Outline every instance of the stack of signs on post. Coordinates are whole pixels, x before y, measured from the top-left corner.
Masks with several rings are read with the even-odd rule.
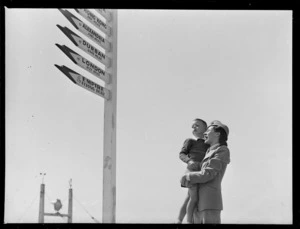
[[[76,46],[105,66],[104,69],[111,67],[112,60],[106,54],[102,52],[96,47],[78,35],[68,28],[57,25],[57,26],[73,43]],[[74,63],[100,79],[108,84],[111,82],[111,78],[110,74],[95,64],[91,61],[83,57],[68,47],[64,45],[55,44],[56,46],[68,56]],[[97,44],[107,52],[111,51],[111,43],[106,39],[85,23],[83,22],[67,10],[58,9],[71,23],[76,29],[89,38]],[[83,76],[80,75],[66,66],[62,66],[54,65],[65,74],[76,84],[108,100],[110,97],[110,91],[97,84]],[[108,36],[112,35],[111,34],[111,28],[105,23],[97,17],[90,11],[86,9],[75,9],[78,13],[88,20]],[[107,10],[105,15],[103,12],[101,13],[105,18],[110,16]]]
[[[61,49],[73,62],[79,66],[97,77],[107,83],[110,83],[110,74],[106,72],[99,67],[97,65],[83,57],[71,49],[64,45],[62,46],[58,44],[55,45]]]

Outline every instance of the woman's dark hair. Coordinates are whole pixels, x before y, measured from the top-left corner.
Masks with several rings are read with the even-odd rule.
[[[227,142],[228,138],[226,133],[224,129],[221,127],[214,126],[214,130],[215,132],[219,132],[220,134],[219,141],[220,145],[226,145],[227,147]]]

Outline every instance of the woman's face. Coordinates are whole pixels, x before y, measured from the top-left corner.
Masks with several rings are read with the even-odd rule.
[[[214,131],[214,128],[215,127],[211,126],[205,131],[204,136],[204,142],[207,144],[212,145],[210,144],[215,144],[218,140],[218,134],[220,134]]]

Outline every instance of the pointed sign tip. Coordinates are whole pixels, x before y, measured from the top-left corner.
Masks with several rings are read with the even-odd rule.
[[[64,51],[64,50],[63,46],[59,44],[55,44],[60,50]]]
[[[61,67],[61,66],[54,64],[59,70]]]
[[[62,68],[63,67],[55,64],[54,64],[56,68],[60,70],[61,71],[63,71]]]
[[[78,25],[75,23],[74,19],[80,21],[81,23],[81,20],[80,20],[75,16],[67,10],[63,11],[61,11],[62,13],[73,26],[77,29],[79,29]]]
[[[75,52],[66,46],[65,45],[61,46],[62,45],[57,45],[59,49],[63,52],[76,64],[78,64],[74,58],[71,54],[72,53],[76,55],[80,55],[79,54]]]
[[[63,30],[63,27],[58,24],[56,25],[59,29]]]

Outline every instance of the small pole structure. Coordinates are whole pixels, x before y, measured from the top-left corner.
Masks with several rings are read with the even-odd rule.
[[[47,174],[45,173],[40,173],[41,176],[42,174],[42,181],[40,191],[40,199],[39,216],[39,223],[44,223],[44,218],[45,202],[45,191],[44,176]]]
[[[110,20],[107,20],[107,24],[112,28],[112,32],[108,39],[111,40],[111,50],[106,55],[111,56],[112,62],[111,67],[107,69],[111,74],[111,82],[106,84],[106,88],[110,90],[111,94],[111,98],[109,100],[105,100],[104,105],[104,134],[103,167],[103,198],[102,221],[104,223],[116,223],[116,218],[115,214],[116,210],[116,125],[117,91],[117,24],[118,26],[117,9],[108,11],[111,15]]]
[[[44,211],[45,195],[45,188],[44,179],[44,175],[46,175],[46,173],[40,173],[41,176],[42,174],[42,182],[40,188],[40,198],[39,211],[39,215],[38,222],[40,223],[44,223]]]
[[[73,204],[72,200],[73,202],[73,198],[72,183],[72,178],[69,183],[70,185],[69,191],[69,195],[68,210],[68,223],[72,223],[72,208]]]
[[[45,184],[41,184],[40,191],[40,198],[39,213],[39,223],[44,223],[44,210],[45,194]]]
[[[44,223],[44,216],[48,216],[63,217],[67,217],[68,219],[68,223],[72,223],[72,208],[73,204],[72,199],[73,201],[72,183],[71,184],[72,180],[71,178],[69,183],[70,184],[69,193],[68,213],[69,214],[62,214],[58,212],[60,210],[58,209],[56,213],[45,213],[44,211],[45,193],[45,184],[42,182],[44,182],[44,175],[46,175],[46,173],[42,174],[43,173],[40,173],[43,177],[41,186],[40,195],[39,215],[38,223]],[[61,204],[60,209],[62,206]]]

